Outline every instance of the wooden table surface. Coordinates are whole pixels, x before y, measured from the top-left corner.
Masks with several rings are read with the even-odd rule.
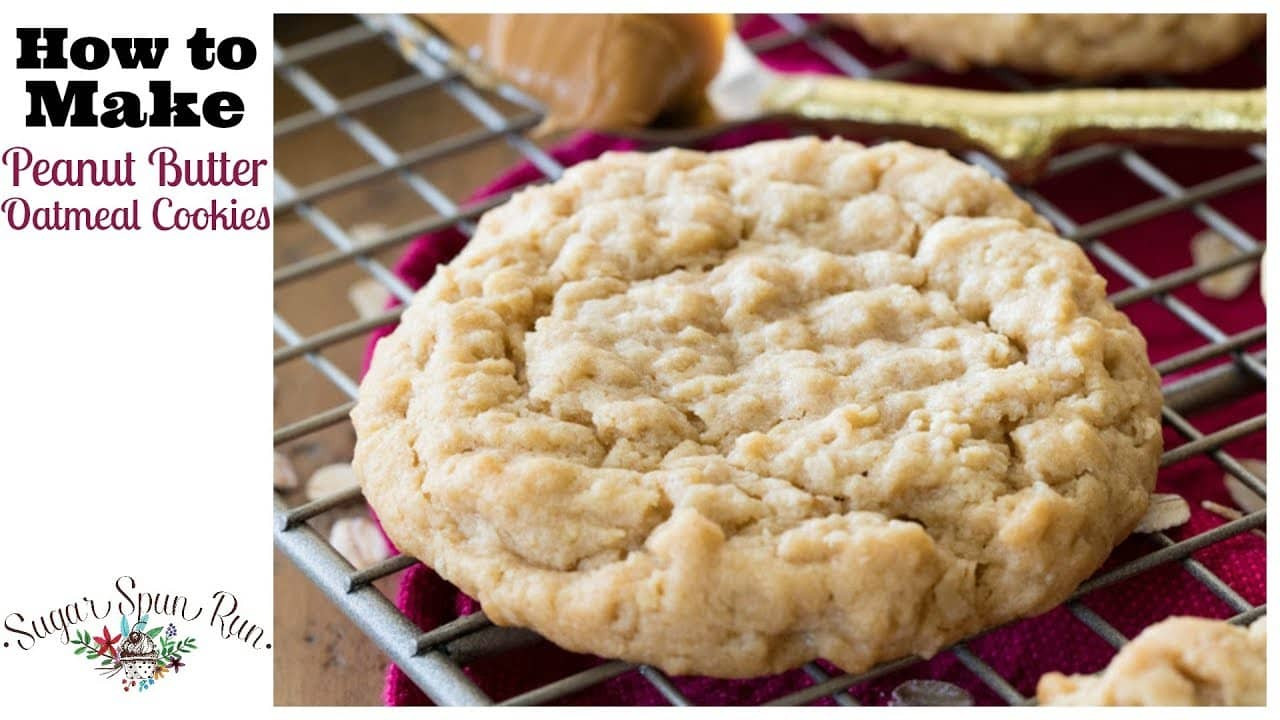
[[[274,578],[275,604],[275,704],[280,705],[380,705],[386,659],[382,652],[285,557],[276,550]],[[356,114],[356,118],[401,153],[481,127],[479,123],[439,89],[418,92]],[[358,317],[346,296],[352,284],[370,275],[351,262],[275,288],[275,311],[304,337]],[[296,189],[374,163],[371,157],[330,121],[312,128],[276,138],[275,167]],[[348,231],[377,226],[389,229],[437,214],[395,174],[318,200],[314,206]],[[382,43],[372,41],[307,62],[301,66],[334,95],[341,97],[411,74],[410,68]],[[457,203],[520,159],[516,151],[500,141],[496,141],[413,168]],[[279,427],[345,402],[348,398],[302,358],[276,366],[275,425]],[[342,423],[277,448],[291,459],[303,481],[317,466],[350,460],[355,437],[349,423]],[[313,226],[292,210],[275,216],[275,264],[280,267],[333,248]],[[351,24],[350,16],[276,16],[276,38],[284,46]],[[361,337],[327,348],[323,355],[354,379],[358,378],[366,338]],[[277,121],[310,109],[310,105],[276,73],[275,116]],[[334,518],[364,513],[362,505],[324,514],[311,524],[326,535]],[[393,598],[400,573],[378,581],[378,588]],[[404,247],[399,246],[374,256],[389,267]],[[521,110],[494,100],[503,114],[514,115]],[[301,490],[285,495],[291,505],[304,501]]]

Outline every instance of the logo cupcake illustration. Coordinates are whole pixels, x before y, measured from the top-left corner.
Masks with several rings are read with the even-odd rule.
[[[119,661],[123,668],[126,679],[133,681],[152,677],[157,665],[159,656],[156,650],[156,644],[151,638],[135,629],[122,641],[119,652]]]
[[[142,692],[152,688],[156,682],[171,675],[175,675],[186,666],[185,657],[198,648],[195,638],[187,636],[178,641],[178,629],[173,623],[148,629],[149,616],[144,615],[131,624],[126,616],[121,616],[118,634],[114,634],[105,624],[99,637],[80,629],[72,641],[76,654],[98,663],[95,669],[107,678],[119,677],[122,690],[128,692],[132,689]]]

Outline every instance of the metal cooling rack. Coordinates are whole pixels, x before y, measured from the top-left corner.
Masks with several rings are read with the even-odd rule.
[[[562,166],[524,134],[540,120],[539,104],[511,87],[500,88],[499,97],[528,111],[507,115],[442,61],[451,49],[403,15],[359,15],[345,28],[289,46],[274,46],[276,74],[312,105],[311,110],[275,123],[276,138],[324,123],[333,123],[372,158],[368,165],[299,188],[276,171],[276,214],[298,213],[329,245],[323,252],[278,265],[274,278],[277,293],[327,270],[353,263],[384,286],[392,296],[406,303],[414,292],[374,256],[428,232],[454,227],[469,235],[479,214],[505,201],[510,192],[473,204],[459,206],[415,168],[487,144],[506,143],[551,180],[562,174]],[[1190,410],[1215,400],[1265,391],[1265,348],[1250,350],[1265,342],[1265,324],[1228,335],[1170,292],[1226,268],[1260,261],[1264,245],[1208,202],[1226,193],[1265,181],[1265,146],[1248,149],[1256,163],[1185,188],[1134,149],[1100,144],[1057,155],[1047,169],[1050,177],[1096,163],[1114,162],[1154,190],[1158,197],[1086,222],[1079,222],[1030,186],[1015,189],[1066,237],[1081,244],[1096,264],[1111,269],[1131,285],[1110,297],[1119,308],[1147,299],[1162,305],[1204,340],[1199,346],[1155,365],[1162,376],[1217,359],[1230,360],[1165,384],[1164,422],[1186,441],[1163,454],[1162,469],[1203,454],[1265,498],[1265,484],[1222,448],[1231,441],[1264,430],[1265,414],[1204,434],[1186,416]],[[274,541],[431,699],[440,704],[493,704],[460,668],[475,658],[498,654],[538,641],[530,632],[493,626],[481,612],[421,633],[372,583],[416,563],[400,555],[356,572],[307,521],[362,500],[357,489],[290,507],[276,494]],[[1177,542],[1162,532],[1151,536],[1152,551],[1087,580],[1065,605],[1072,614],[1112,646],[1120,648],[1128,638],[1087,606],[1089,593],[1176,562],[1234,611],[1233,622],[1246,623],[1265,614],[1265,605],[1254,606],[1192,556],[1198,550],[1265,525],[1265,508]],[[1188,210],[1235,245],[1241,254],[1222,262],[1150,277],[1100,237],[1170,212]],[[479,128],[400,153],[356,117],[359,112],[393,105],[399,98],[427,88],[437,88],[479,123]],[[367,238],[356,238],[318,208],[316,202],[334,193],[396,177],[434,210],[434,215]],[[274,316],[276,366],[303,358],[349,399],[356,397],[358,368],[343,369],[324,355],[330,349],[397,320],[399,310],[340,324],[303,336],[277,311]],[[401,53],[414,72],[399,80],[338,97],[304,67],[309,62],[362,43],[382,43]],[[758,52],[801,43],[852,77],[904,78],[925,68],[918,60],[900,60],[873,69],[829,37],[830,26],[794,15],[774,15],[778,29],[747,43]],[[611,660],[506,700],[504,704],[547,704],[624,673],[638,673],[674,705],[690,702],[662,672],[652,667]],[[844,705],[857,704],[847,689],[922,661],[906,657],[858,675],[830,675],[814,662],[804,667],[814,684],[768,702],[775,705],[802,705],[825,697]],[[275,429],[274,442],[278,446],[345,423],[354,402],[348,401]],[[947,650],[1008,704],[1033,703],[962,642]],[[1031,87],[1029,80],[1005,70],[989,71],[1011,91]],[[975,151],[964,158],[1003,178],[999,166]],[[1150,84],[1170,84],[1165,78],[1152,77]]]

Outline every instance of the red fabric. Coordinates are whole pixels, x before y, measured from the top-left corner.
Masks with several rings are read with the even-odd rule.
[[[1032,695],[1039,676],[1045,671],[1090,672],[1103,668],[1115,651],[1062,607],[971,641],[970,648],[1024,694]],[[1175,562],[1086,596],[1085,604],[1131,638],[1145,626],[1176,613],[1225,618],[1234,612]],[[1079,223],[1085,222],[1159,196],[1115,161],[1106,161],[1047,180],[1035,188]],[[602,662],[599,658],[569,653],[546,643],[480,660],[465,668],[473,681],[498,701]],[[1188,239],[1205,226],[1190,210],[1155,217],[1101,238],[1105,243],[1152,278],[1191,264]],[[1199,506],[1204,498],[1231,505],[1222,483],[1223,472],[1209,457],[1199,455],[1160,471],[1157,490],[1182,494],[1193,508],[1190,523],[1169,533],[1175,540],[1201,533],[1225,522]],[[416,565],[404,575],[396,605],[424,631],[480,608],[425,566]],[[1193,556],[1254,605],[1265,602],[1265,542],[1246,533],[1197,552]],[[696,704],[756,704],[812,684],[805,672],[799,670],[772,677],[735,681],[690,677],[674,678],[675,685]],[[865,704],[884,704],[895,685],[912,677],[943,679],[969,689],[979,704],[997,704],[1001,700],[948,651],[934,658],[851,690]],[[1245,152],[1150,149],[1142,155],[1184,187],[1216,177],[1254,162]],[[1151,359],[1158,361],[1206,343],[1188,325],[1151,300],[1124,308],[1148,339]],[[1173,294],[1228,334],[1261,324],[1265,317],[1256,281],[1240,299],[1222,302],[1202,295],[1192,283]],[[453,229],[418,238],[408,248],[394,270],[412,286],[418,287],[465,245],[465,238]],[[636,673],[628,673],[562,700],[571,704],[665,704],[659,693]],[[1258,239],[1265,237],[1265,187],[1259,183],[1212,200],[1210,205]],[[595,157],[607,150],[638,150],[636,143],[586,132],[551,152],[565,166]],[[1200,431],[1209,432],[1264,412],[1265,395],[1256,393],[1233,404],[1189,416]],[[1264,85],[1266,72],[1251,58],[1243,58],[1192,82],[1223,86]],[[806,46],[793,44],[763,57],[778,70],[834,72],[832,67]],[[701,145],[704,150],[733,147],[757,140],[790,136],[790,129],[779,124],[738,129]],[[390,666],[384,698],[388,705],[418,705],[430,702],[398,668]],[[534,167],[524,163],[474,195],[473,201],[541,179]],[[1229,444],[1226,449],[1237,457],[1265,458],[1264,432],[1257,432]],[[872,52],[851,32],[835,31],[835,39],[875,66],[897,58]],[[1115,551],[1108,567],[1158,548],[1153,541],[1136,535]],[[927,69],[921,76],[932,83],[990,85],[988,77],[980,74],[957,79]],[[748,18],[741,33],[750,38],[776,27],[767,18]],[[1101,267],[1112,293],[1128,285],[1114,273]],[[1166,426],[1166,449],[1186,441]],[[386,328],[373,336],[368,349],[387,332]]]

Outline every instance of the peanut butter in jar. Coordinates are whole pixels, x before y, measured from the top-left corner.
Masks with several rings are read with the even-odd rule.
[[[543,102],[549,111],[542,130],[577,128],[614,129],[645,126],[664,112],[700,102],[703,91],[719,69],[726,35],[731,31],[731,16],[722,14],[583,14],[555,15],[493,14],[432,14],[418,16],[465,52],[474,56],[506,80]]]

